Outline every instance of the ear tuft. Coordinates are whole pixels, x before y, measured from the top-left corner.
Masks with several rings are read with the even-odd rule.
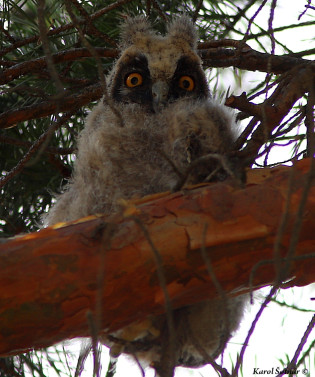
[[[184,15],[173,20],[168,26],[168,35],[172,37],[177,39],[178,38],[182,39],[189,43],[189,44],[192,48],[196,50],[197,49],[198,33],[193,23],[189,17]]]
[[[123,49],[128,47],[136,42],[139,37],[144,34],[150,35],[155,34],[151,27],[151,25],[146,17],[142,15],[132,16],[134,17],[129,16],[125,19],[121,26],[121,40],[120,44]]]

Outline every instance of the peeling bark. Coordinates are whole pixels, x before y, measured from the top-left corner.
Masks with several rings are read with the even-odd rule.
[[[286,277],[293,279],[287,284],[291,286],[308,284],[314,281],[315,263],[315,186],[310,159],[299,161],[294,167],[279,167],[272,169],[249,170],[246,188],[240,188],[228,182],[189,187],[177,192],[150,196],[136,202],[129,202],[123,213],[112,216],[93,216],[70,223],[47,228],[35,233],[12,239],[0,244],[0,356],[17,353],[30,349],[49,346],[61,340],[89,335],[87,314],[92,315],[102,329],[115,330],[151,314],[158,314],[164,312],[164,295],[159,285],[155,257],[149,242],[153,243],[161,256],[169,295],[174,309],[215,296],[214,284],[208,276],[200,250],[204,246],[218,281],[226,292],[248,290],[250,273],[255,266],[251,287],[267,285],[275,281],[279,265],[288,252],[298,210],[306,182],[312,181],[303,213],[301,230],[297,246],[290,258],[290,269]],[[275,261],[274,245],[284,213],[287,221],[279,245],[280,260]],[[288,186],[291,182],[291,194],[287,202]],[[149,240],[143,231],[143,225],[149,234]]]

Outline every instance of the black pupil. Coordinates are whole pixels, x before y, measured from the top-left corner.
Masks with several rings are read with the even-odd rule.
[[[138,79],[137,77],[132,77],[131,80],[130,79],[132,85],[137,85],[139,80]]]
[[[183,80],[182,84],[185,89],[188,89],[190,85],[190,82],[187,80]]]

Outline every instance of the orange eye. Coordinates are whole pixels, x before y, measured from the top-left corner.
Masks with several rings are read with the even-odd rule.
[[[190,76],[185,76],[187,75],[183,76],[182,76],[179,81],[179,87],[187,91],[191,91],[193,90],[195,86],[194,81]]]
[[[137,73],[132,73],[128,75],[125,82],[128,87],[131,88],[141,85],[143,81],[143,78],[141,74]]]

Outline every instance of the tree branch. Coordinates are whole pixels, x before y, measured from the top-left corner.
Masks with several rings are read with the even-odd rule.
[[[246,160],[246,165],[250,166],[257,157],[258,152],[261,147],[269,138],[275,128],[277,127],[292,108],[297,100],[310,90],[313,84],[315,75],[315,66],[307,65],[308,66],[296,68],[284,74],[272,95],[260,104],[254,104],[248,101],[245,93],[239,96],[230,96],[225,103],[229,107],[244,111],[252,115],[261,122],[254,132],[244,149],[238,155]]]
[[[299,161],[294,167],[279,167],[272,169],[257,169],[249,172],[247,188],[241,189],[226,183],[196,186],[171,194],[167,193],[154,195],[129,204],[122,214],[110,216],[92,216],[76,222],[50,227],[39,232],[11,239],[0,245],[0,356],[33,348],[44,347],[68,338],[90,335],[86,312],[97,313],[96,307],[101,303],[100,328],[113,331],[133,322],[165,311],[165,295],[159,283],[155,255],[149,244],[148,236],[160,254],[168,293],[173,308],[201,301],[216,294],[214,284],[210,280],[201,249],[210,255],[213,270],[218,281],[226,293],[249,286],[249,277],[251,270],[255,270],[252,281],[254,287],[271,284],[275,279],[275,269],[271,267],[275,262],[273,249],[282,215],[286,211],[287,220],[279,246],[280,257],[288,259],[287,253],[304,185],[309,176],[310,159]],[[290,258],[290,285],[305,285],[314,281],[315,263],[315,183],[313,179],[302,219],[300,237],[294,254]],[[293,183],[289,199],[286,192],[290,179]],[[146,228],[146,234],[138,227],[139,221]]]
[[[233,67],[250,71],[256,71],[280,74],[285,72],[295,67],[306,65],[314,65],[313,61],[292,56],[286,55],[274,55],[267,53],[262,53],[253,49],[241,41],[233,40],[216,40],[199,44],[200,55],[206,67],[226,67],[233,66]],[[223,47],[231,47],[235,49],[228,49]]]
[[[102,96],[103,92],[101,85],[98,83],[87,87],[78,93],[72,94],[64,97],[62,103],[58,103],[52,98],[48,101],[39,103],[35,105],[23,107],[18,109],[8,111],[0,114],[0,129],[4,129],[12,127],[16,125],[16,123],[32,119],[44,117],[53,114],[57,110],[64,112],[72,112],[80,107],[98,99]]]
[[[42,69],[47,68],[47,61],[46,57],[42,57],[31,60],[13,65],[13,66],[8,68],[4,71],[0,73],[0,83],[1,85],[9,82],[21,76],[34,72],[36,73]],[[66,51],[62,51],[52,55],[52,62],[56,64],[61,63],[78,60],[83,58],[92,56],[91,52],[86,48],[77,48],[75,49],[71,49]],[[116,58],[118,55],[118,50],[114,49],[100,48],[95,48],[95,50],[100,57],[107,58]]]

